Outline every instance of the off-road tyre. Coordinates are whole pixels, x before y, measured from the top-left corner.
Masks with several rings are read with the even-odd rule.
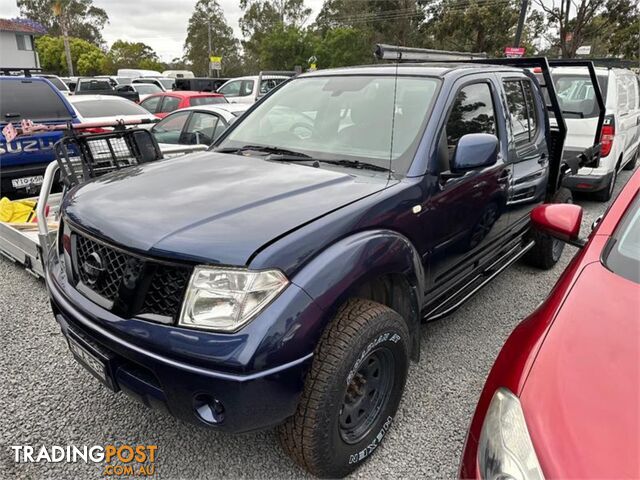
[[[279,440],[286,453],[303,468],[319,477],[340,478],[349,474],[371,456],[387,433],[395,416],[404,388],[408,369],[410,340],[407,324],[399,314],[384,305],[365,299],[350,299],[340,310],[326,329],[315,351],[311,369],[307,376],[304,388],[296,413],[278,428]],[[356,418],[365,403],[380,406],[370,409],[370,413]],[[344,415],[351,410],[355,412],[351,421]],[[355,435],[359,430],[355,426],[360,421],[361,435]]]
[[[559,260],[564,249],[564,242],[556,239],[535,229],[532,226],[529,238],[535,241],[535,245],[526,253],[523,259],[527,264],[536,268],[547,270],[551,269]],[[572,191],[564,187],[559,189],[554,196],[552,203],[573,203]]]

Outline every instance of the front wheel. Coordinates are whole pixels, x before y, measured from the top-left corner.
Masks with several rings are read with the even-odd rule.
[[[536,230],[532,226],[531,235],[536,244],[531,248],[524,257],[524,261],[531,266],[545,270],[551,269],[559,260],[564,249],[564,242]],[[553,198],[552,203],[573,203],[572,192],[566,188],[560,188]]]
[[[409,332],[406,324],[400,315],[386,306],[365,299],[352,299],[343,306],[326,330],[315,352],[314,359],[296,413],[278,429],[279,439],[285,451],[299,464],[315,476],[336,478],[346,476],[372,455],[389,430],[403,393],[409,364]]]

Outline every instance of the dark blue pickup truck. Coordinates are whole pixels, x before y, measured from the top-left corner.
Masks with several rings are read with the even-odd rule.
[[[63,124],[67,122],[78,123],[77,116],[73,108],[62,93],[48,80],[42,77],[8,76],[0,76],[0,130],[8,123],[19,124],[21,120],[27,119],[40,124]],[[0,132],[0,196],[13,196],[38,190],[43,178],[44,171],[49,163],[55,160],[53,145],[64,135],[60,130],[20,137],[8,143]]]
[[[403,392],[410,361],[420,358],[420,323],[449,314],[495,276],[522,257],[535,266],[550,269],[560,257],[562,244],[529,231],[529,211],[542,201],[571,201],[570,192],[562,187],[562,131],[552,131],[538,81],[528,69],[494,65],[445,63],[382,65],[304,73],[273,90],[228,129],[209,151],[133,167],[93,180],[70,191],[64,199],[58,241],[48,257],[47,278],[54,313],[76,358],[106,385],[186,421],[223,431],[242,432],[277,426],[283,448],[302,466],[318,476],[340,477],[352,471],[375,451],[390,428]]]

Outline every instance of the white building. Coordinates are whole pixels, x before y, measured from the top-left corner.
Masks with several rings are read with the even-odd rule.
[[[35,36],[40,33],[33,27],[12,20],[4,19],[0,19],[0,67],[39,68],[40,66],[38,55],[35,49]]]

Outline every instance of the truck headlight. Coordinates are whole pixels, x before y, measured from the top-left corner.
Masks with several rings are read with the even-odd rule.
[[[178,325],[186,327],[213,330],[221,332],[234,332],[246,324],[270,303],[289,283],[283,273],[278,270],[252,271],[245,269],[222,268],[205,266],[197,266],[192,274],[183,305]]]
[[[518,398],[508,390],[500,387],[495,393],[490,404],[483,424],[478,448],[477,459],[480,475],[485,480],[509,479],[522,480],[540,480],[544,479],[526,424],[523,412]]]

